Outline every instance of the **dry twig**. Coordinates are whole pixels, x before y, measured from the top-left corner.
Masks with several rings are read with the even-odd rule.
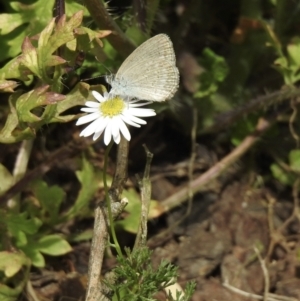
[[[247,298],[251,298],[259,300],[264,300],[264,297],[260,295],[255,294],[246,292],[235,287],[230,285],[227,280],[225,280],[222,285],[229,290],[239,295],[243,296]],[[265,301],[297,301],[297,299],[292,297],[288,297],[280,295],[269,293],[268,295],[268,299]]]
[[[98,206],[95,211],[94,229],[89,261],[88,281],[86,297],[85,300],[90,301],[108,300],[104,294],[101,281],[101,271],[105,248],[107,243],[109,234],[108,227],[108,217],[103,207],[103,202]],[[122,137],[118,149],[116,166],[116,170],[111,187],[109,191],[109,196],[111,200],[113,217],[116,217],[123,209],[127,205],[127,200],[120,200],[120,199],[127,176],[128,154],[128,141]]]
[[[268,301],[268,297],[270,288],[270,282],[268,269],[267,269],[265,260],[261,257],[260,250],[259,252],[258,248],[254,247],[254,252],[255,250],[256,255],[258,258],[261,265],[264,277],[264,282],[265,280],[264,287],[264,292],[263,301]]]
[[[199,177],[195,179],[191,182],[191,189],[194,194],[201,190],[203,186],[215,179],[230,166],[235,162],[251,148],[270,127],[274,121],[274,119],[269,120],[261,118],[258,122],[255,131],[244,139],[242,143],[238,146],[227,156],[217,163],[211,168]],[[188,199],[189,189],[188,187],[185,187],[180,190],[168,198],[164,200],[161,204],[163,208],[161,214],[168,211],[184,202]]]
[[[244,116],[270,106],[278,104],[283,101],[300,95],[300,88],[294,88],[288,87],[278,91],[265,95],[259,97],[255,99],[248,101],[245,105],[238,107],[238,108],[228,112],[226,112],[218,116],[218,118],[214,124],[211,127],[204,129],[203,133],[214,133],[224,129],[230,126],[240,119]]]
[[[150,167],[153,156],[153,154],[149,152],[149,151],[146,146],[144,146],[147,158],[145,170],[144,174],[143,179],[139,181],[139,185],[141,192],[141,210],[140,221],[138,230],[134,246],[134,250],[135,249],[147,246],[146,245],[147,237],[147,227],[149,207],[151,199],[151,190],[150,171]]]
[[[276,230],[273,224],[273,205],[274,201],[269,197],[268,215],[268,219],[270,235],[270,242],[266,258],[269,262],[273,253],[274,249],[277,245],[281,246],[287,253],[290,251],[289,247],[287,244],[286,239],[283,233],[285,232],[287,228],[290,224],[292,222],[296,219],[300,219],[299,210],[299,199],[298,195],[300,183],[300,178],[297,178],[293,186],[293,198],[294,202],[293,211],[289,218],[285,220],[285,222],[278,228]]]

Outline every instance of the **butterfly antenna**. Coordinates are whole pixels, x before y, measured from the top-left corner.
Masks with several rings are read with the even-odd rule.
[[[98,76],[97,76],[89,78],[85,78],[80,80],[81,82],[85,81],[84,82],[86,81],[93,80],[97,78],[105,77],[107,75],[100,75]]]

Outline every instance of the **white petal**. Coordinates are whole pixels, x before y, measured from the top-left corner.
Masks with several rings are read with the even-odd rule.
[[[98,127],[102,126],[101,125],[102,120],[103,122],[103,118],[99,118],[97,119],[84,129],[80,134],[80,136],[82,136],[86,137],[91,135],[96,132],[97,132]]]
[[[119,124],[119,128],[122,133],[122,134],[127,141],[130,141],[131,137],[130,133],[125,123],[121,120],[120,120]]]
[[[144,109],[138,108],[132,108],[128,109],[128,110],[131,115],[132,115],[140,117],[144,117],[155,116],[156,114],[154,110],[152,109],[148,109],[142,108]]]
[[[121,139],[120,131],[119,130],[116,136],[113,136],[113,138],[116,144],[120,144],[119,143]]]
[[[81,111],[89,113],[96,112],[98,111],[98,108],[84,107],[85,108],[81,108]]]
[[[101,130],[103,131],[96,132],[93,137],[93,139],[94,141],[98,139],[101,135],[103,133],[104,129]]]
[[[96,113],[89,114],[81,117],[77,120],[76,125],[81,125],[92,121],[100,117],[99,112],[94,112]]]
[[[128,114],[124,114],[124,111],[122,117],[121,115],[122,120],[128,124],[133,126],[136,127],[140,127],[140,125],[132,121],[131,118],[133,116],[129,115],[128,117]]]
[[[99,108],[99,103],[94,101],[88,101],[84,104],[88,107],[95,108]]]
[[[106,130],[105,128],[104,138],[104,142],[107,146],[110,143],[112,135],[111,129],[112,125],[112,122],[109,122],[107,125]]]
[[[103,118],[102,119],[101,125],[97,128],[98,129],[94,132],[103,131],[111,120],[111,118],[107,117]]]
[[[97,128],[93,137],[93,139],[94,141],[98,139],[100,137],[107,125],[110,120],[109,118],[103,118],[101,123],[98,128]]]
[[[133,122],[137,124],[147,124],[147,122],[139,118],[129,114],[125,114],[125,116]],[[124,116],[124,113],[123,114]]]
[[[112,136],[115,137],[117,136],[120,130],[119,129],[119,123],[120,117],[118,116],[116,116],[112,118]]]
[[[95,98],[96,99],[100,102],[104,102],[106,100],[100,93],[96,91],[92,91],[92,94]]]

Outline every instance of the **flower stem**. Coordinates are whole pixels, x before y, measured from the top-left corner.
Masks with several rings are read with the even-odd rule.
[[[113,141],[112,141],[107,148],[105,152],[104,165],[103,176],[103,180],[105,192],[106,201],[108,213],[110,228],[112,237],[114,244],[114,246],[117,252],[120,257],[123,257],[121,249],[116,236],[114,225],[113,218],[112,214],[111,201],[108,190],[107,184],[107,180],[106,176],[108,160],[108,155],[112,147],[113,143]]]

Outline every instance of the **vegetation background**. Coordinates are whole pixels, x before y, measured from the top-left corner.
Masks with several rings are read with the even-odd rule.
[[[153,105],[159,116],[148,120],[146,127],[131,130],[132,137],[129,148],[128,180],[123,194],[130,202],[116,224],[121,246],[132,247],[140,216],[140,198],[136,174],[142,174],[146,159],[143,144],[154,154],[151,170],[152,196],[149,217],[149,247],[153,250],[152,261],[154,268],[164,258],[178,266],[178,283],[184,287],[187,281],[194,280],[197,285],[192,300],[286,300],[300,300],[300,247],[299,178],[300,174],[299,121],[300,37],[300,2],[296,0],[212,0],[110,1],[104,5],[120,31],[111,33],[112,24],[95,9],[88,11],[94,1],[66,1],[66,19],[56,24],[54,20],[54,0],[22,1],[18,2],[1,0],[0,5],[0,144],[0,282],[0,300],[59,300],[63,298],[81,299],[84,295],[95,204],[104,196],[103,179],[104,145],[101,138],[94,143],[88,139],[79,139],[80,130],[75,123],[91,89],[109,89],[103,78],[91,79],[115,71],[130,52],[149,37],[162,32],[168,34],[173,42],[181,78],[179,90],[172,101]],[[107,252],[103,272],[110,270],[116,263],[114,254]],[[112,177],[115,169],[116,146],[110,156],[108,172]],[[160,291],[154,298],[165,301],[165,297]]]

